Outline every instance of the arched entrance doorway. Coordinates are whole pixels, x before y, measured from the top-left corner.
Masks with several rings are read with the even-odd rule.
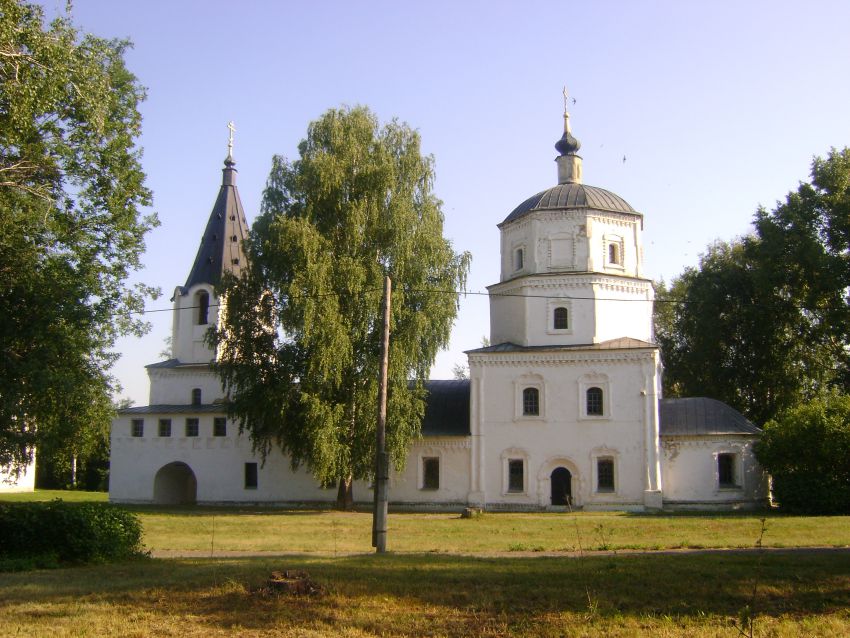
[[[154,482],[154,503],[159,504],[175,505],[180,504],[192,504],[196,503],[197,481],[192,469],[184,462],[174,462],[164,466],[157,472]]]
[[[551,505],[556,506],[563,506],[568,505],[571,501],[572,496],[571,491],[572,476],[569,470],[564,467],[557,467],[552,472],[550,476],[551,494]]]

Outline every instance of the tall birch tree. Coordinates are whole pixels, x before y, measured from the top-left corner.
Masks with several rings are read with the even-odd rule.
[[[338,485],[338,505],[346,507],[353,503],[352,480],[371,478],[373,471],[380,349],[382,281],[387,274],[393,281],[386,447],[395,466],[402,467],[411,441],[418,436],[425,405],[424,382],[439,350],[447,345],[459,305],[455,291],[464,287],[470,256],[457,253],[443,234],[441,203],[433,192],[434,160],[421,154],[419,133],[394,120],[383,126],[366,107],[332,109],[310,125],[294,162],[275,155],[259,215],[246,246],[250,264],[239,278],[225,278],[220,292],[226,300],[222,321],[213,338],[219,350],[218,368],[231,400],[230,409],[263,455],[278,447],[290,457],[293,466],[305,465],[322,485]]]

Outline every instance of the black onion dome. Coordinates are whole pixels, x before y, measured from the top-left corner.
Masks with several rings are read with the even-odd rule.
[[[578,139],[575,138],[569,131],[565,131],[561,138],[555,145],[556,149],[562,156],[575,153],[580,149],[581,145]]]
[[[589,209],[622,213],[639,214],[623,199],[617,195],[604,189],[588,185],[575,183],[564,183],[541,192],[529,198],[516,207],[501,224],[505,224],[516,220],[532,212],[542,210],[567,209]]]

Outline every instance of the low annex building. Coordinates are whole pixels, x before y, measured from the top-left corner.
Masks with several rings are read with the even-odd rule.
[[[754,507],[766,503],[768,483],[751,450],[761,431],[731,407],[709,398],[662,399],[660,395],[662,366],[652,324],[653,288],[643,269],[643,216],[615,193],[583,183],[579,141],[571,133],[568,113],[564,113],[564,134],[557,143],[558,184],[521,202],[501,223],[501,269],[499,282],[490,286],[490,346],[468,350],[470,379],[427,382],[429,394],[421,439],[413,444],[405,470],[390,477],[390,502],[400,505],[443,508],[473,506],[495,509],[629,509]],[[203,338],[219,316],[215,287],[224,271],[237,272],[246,263],[242,243],[249,230],[236,185],[236,165],[228,152],[221,188],[187,282],[174,290],[171,359],[149,365],[150,405],[121,410],[112,427],[110,501],[145,503],[333,503],[337,490],[324,488],[305,471],[293,471],[282,453],[272,454],[261,464],[248,438],[227,418],[222,387],[209,365],[215,355]],[[353,487],[356,501],[372,502],[370,485],[360,482]]]

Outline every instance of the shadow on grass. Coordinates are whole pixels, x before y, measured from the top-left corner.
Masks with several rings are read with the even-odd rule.
[[[699,623],[706,616],[733,618],[749,602],[756,573],[759,581],[758,614],[765,616],[802,616],[838,612],[850,606],[850,552],[771,554],[646,555],[573,558],[482,558],[424,555],[368,555],[338,558],[279,557],[274,559],[150,560],[111,565],[4,575],[0,590],[0,608],[27,607],[27,613],[51,614],[54,605],[93,601],[121,613],[130,608],[155,617],[192,615],[208,626],[222,628],[271,629],[282,624],[331,631],[344,627],[393,633],[416,633],[420,623],[435,631],[479,633],[483,625],[510,630],[514,623],[536,624],[546,617],[625,618],[635,622],[647,617],[673,617]],[[328,590],[323,597],[260,596],[255,591],[274,569],[303,569]]]

